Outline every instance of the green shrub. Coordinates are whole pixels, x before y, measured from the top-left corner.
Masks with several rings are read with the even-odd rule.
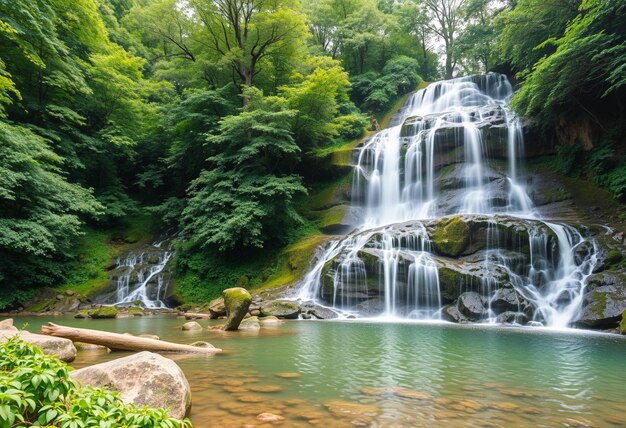
[[[21,340],[17,335],[0,345],[0,427],[27,426],[41,426],[65,428],[99,427],[158,428],[191,428],[191,422],[186,419],[182,421],[169,417],[165,409],[151,409],[124,403],[120,398],[118,393],[109,391],[103,388],[77,387],[69,378],[70,367],[53,356],[46,355],[37,347]]]

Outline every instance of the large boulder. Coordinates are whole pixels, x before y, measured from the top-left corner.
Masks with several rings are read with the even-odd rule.
[[[316,304],[312,302],[306,302],[301,305],[301,309],[304,314],[309,314],[318,319],[333,319],[338,318],[339,315],[336,312],[329,308]]]
[[[262,327],[257,316],[251,316],[247,318],[246,318],[242,321],[241,322],[239,326],[239,330],[258,330]]]
[[[169,409],[169,415],[176,418],[181,419],[189,413],[191,406],[191,394],[189,384],[182,371],[176,363],[155,353],[145,351],[130,356],[91,366],[71,372],[72,379],[79,381],[84,385],[95,387],[106,387],[119,392],[122,399],[126,402],[141,406],[145,405],[152,408],[164,408]]]
[[[233,331],[237,330],[241,322],[247,313],[252,300],[250,293],[246,289],[239,287],[235,287],[224,290],[223,293],[224,304],[226,308],[227,315],[227,319],[223,329],[226,331]]]
[[[301,311],[301,309],[297,302],[282,300],[276,300],[267,302],[262,305],[260,310],[262,316],[274,316],[278,318],[293,319],[297,319]]]
[[[76,348],[71,340],[67,339],[37,334],[33,334],[26,331],[19,331],[14,327],[11,319],[0,321],[0,342],[4,342],[10,337],[17,335],[26,342],[36,345],[47,355],[53,355],[65,362],[70,362],[74,360],[77,352]]]
[[[209,303],[208,309],[210,313],[210,319],[216,319],[222,316],[226,316],[226,308],[224,302],[224,297],[220,297],[213,300]]]

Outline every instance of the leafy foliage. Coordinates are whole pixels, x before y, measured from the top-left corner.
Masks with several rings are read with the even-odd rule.
[[[188,419],[182,421],[169,417],[164,409],[151,409],[123,403],[117,392],[112,392],[102,388],[79,388],[69,377],[70,367],[53,356],[47,356],[37,347],[23,341],[16,335],[0,345],[0,425],[9,427],[31,425],[63,428],[102,427],[143,427],[176,428],[192,427]]]
[[[250,101],[240,114],[221,119],[219,133],[209,138],[215,154],[209,159],[214,168],[205,171],[192,183],[190,199],[182,217],[184,232],[205,247],[213,245],[224,251],[241,246],[261,247],[269,237],[279,238],[284,230],[299,219],[293,205],[293,197],[306,191],[298,176],[289,173],[297,161],[301,150],[296,145],[291,132],[291,122],[296,112],[287,108],[285,99],[277,97],[264,97],[258,89],[250,88],[243,93]]]

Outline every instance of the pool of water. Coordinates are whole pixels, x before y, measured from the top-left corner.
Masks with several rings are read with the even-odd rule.
[[[626,426],[626,338],[614,335],[579,332],[562,332],[543,329],[401,323],[293,321],[257,332],[218,333],[209,331],[181,332],[180,325],[185,321],[174,317],[145,317],[109,320],[79,320],[60,316],[52,321],[59,324],[121,332],[158,334],[162,339],[183,343],[206,340],[223,349],[225,353],[212,356],[169,355],[181,366],[191,384],[193,404],[190,416],[196,427],[235,427],[251,424],[260,426],[255,416],[266,411],[285,417],[284,426],[382,426],[386,427],[423,426],[533,426],[538,427],[569,426]],[[123,356],[120,352],[81,351],[73,364],[77,368]],[[48,318],[15,318],[18,328],[28,322],[27,329],[35,333]],[[199,321],[204,327],[215,322]]]

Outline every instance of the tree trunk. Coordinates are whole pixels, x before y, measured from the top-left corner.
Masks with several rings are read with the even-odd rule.
[[[81,342],[104,346],[112,350],[135,351],[169,352],[190,353],[202,353],[207,354],[220,352],[223,350],[216,348],[204,348],[158,340],[96,330],[68,327],[49,323],[41,327],[41,334],[66,338],[76,342]]]

